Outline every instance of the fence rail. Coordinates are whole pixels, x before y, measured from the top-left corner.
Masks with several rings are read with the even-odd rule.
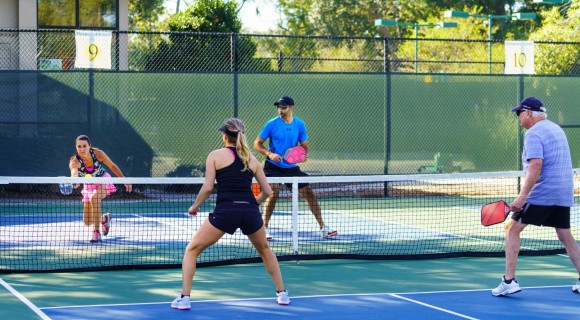
[[[134,32],[114,31],[111,56],[114,69],[137,71],[237,72],[355,72],[380,73],[386,70],[396,73],[490,74],[504,74],[504,40],[477,40],[443,39],[299,36],[179,32]],[[74,70],[75,44],[74,30],[22,30],[0,29],[0,70],[41,70],[50,66],[64,70]],[[571,57],[555,70],[549,69],[550,74],[571,75],[580,74],[580,42],[535,42],[536,66],[553,59],[553,53],[564,50],[570,53]],[[547,68],[537,67],[536,74],[548,72]],[[59,63],[49,65],[47,61]],[[489,50],[490,46],[492,51],[491,60]]]

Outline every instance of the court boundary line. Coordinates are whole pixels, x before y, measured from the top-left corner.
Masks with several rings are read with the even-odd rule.
[[[302,296],[291,296],[290,299],[318,298],[331,297],[367,296],[382,296],[386,295],[390,296],[395,295],[414,295],[429,294],[450,293],[473,292],[480,292],[491,291],[492,287],[487,289],[475,289],[457,290],[437,291],[415,292],[382,293],[369,293],[347,294],[310,295]],[[95,307],[118,306],[147,305],[168,305],[172,302],[149,302],[145,303],[133,303],[111,304],[82,305],[49,307],[41,307],[42,310],[56,309],[73,308]],[[264,297],[260,298],[247,298],[225,299],[197,300],[192,300],[191,303],[194,304],[212,302],[229,302],[255,300],[275,300],[275,297]],[[527,289],[561,288],[571,287],[573,285],[559,285],[555,286],[542,286],[522,287],[522,290]]]
[[[418,301],[415,300],[410,298],[400,296],[396,294],[390,294],[388,295],[396,298],[420,305],[433,309],[443,312],[447,313],[463,318],[473,320],[480,320],[477,318],[472,317],[459,313],[446,309],[438,307],[433,305]]]
[[[466,239],[467,237],[437,230],[423,227],[406,224],[398,222],[383,220],[379,218],[373,217],[362,216],[351,213],[346,213],[339,209],[340,210],[322,210],[321,213],[324,214],[345,215],[353,219],[362,218],[372,221],[382,223],[386,225],[391,225],[421,230],[436,235],[444,235],[442,236],[436,236],[428,239],[448,239],[449,237]],[[332,243],[350,243],[354,240],[343,240],[340,236],[331,238]],[[324,239],[316,238],[316,240],[303,240],[300,242],[306,242],[310,243],[315,242],[325,242],[330,240],[328,239]],[[421,240],[421,238],[405,237],[399,237],[400,240]],[[298,215],[302,213],[306,216],[313,216],[308,214],[309,210],[299,210]],[[285,211],[274,211],[273,214],[277,212],[291,215],[291,212]],[[291,230],[291,227],[289,228],[272,227],[272,229],[286,229]],[[277,240],[278,244],[285,241]],[[310,232],[307,230],[302,230],[302,232]],[[475,239],[480,241],[483,239]]]
[[[1,278],[0,279],[0,284],[6,288],[6,289],[20,300],[25,304],[34,312],[43,319],[46,320],[53,320],[45,314],[42,310],[35,305],[23,295],[7,283]]]

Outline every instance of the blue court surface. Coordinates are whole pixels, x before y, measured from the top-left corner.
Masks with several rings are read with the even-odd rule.
[[[394,294],[365,294],[292,297],[292,303],[288,306],[277,305],[274,298],[223,300],[193,301],[191,310],[181,311],[171,308],[168,302],[156,303],[78,306],[49,308],[39,308],[50,318],[55,320],[76,319],[129,319],[133,320],[156,319],[316,319],[486,319],[580,319],[580,294],[574,294],[569,285],[556,287],[536,287],[524,288],[522,292],[506,297],[495,297],[487,290],[435,292]]]

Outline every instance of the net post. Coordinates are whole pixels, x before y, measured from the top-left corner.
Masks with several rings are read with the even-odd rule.
[[[299,201],[298,178],[293,176],[292,181],[292,239],[293,253],[297,256],[299,251],[298,236],[298,219]]]

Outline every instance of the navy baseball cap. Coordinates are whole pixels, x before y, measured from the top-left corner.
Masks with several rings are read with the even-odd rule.
[[[278,101],[273,104],[276,106],[280,105],[287,106],[292,106],[294,105],[294,101],[291,97],[287,96],[283,96],[283,97],[278,100]]]
[[[512,112],[518,112],[524,109],[533,111],[544,112],[546,111],[546,108],[544,107],[542,102],[538,99],[534,97],[528,97],[524,99],[523,99],[519,105],[511,109]]]

